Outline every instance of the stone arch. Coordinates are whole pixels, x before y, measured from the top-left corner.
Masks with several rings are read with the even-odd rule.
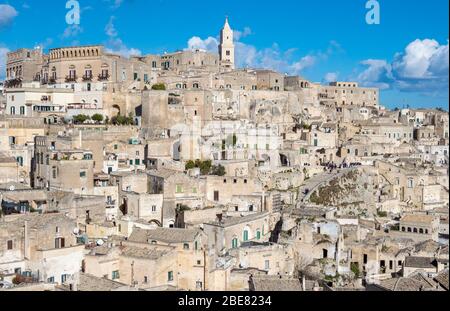
[[[120,115],[121,113],[121,109],[119,105],[116,104],[112,106],[112,109],[113,115]]]

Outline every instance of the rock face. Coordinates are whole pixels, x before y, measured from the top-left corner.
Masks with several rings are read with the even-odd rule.
[[[361,170],[354,170],[340,177],[334,179],[320,187],[318,190],[313,193],[309,199],[309,202],[321,206],[330,206],[337,207],[339,215],[354,216],[369,216],[376,213],[375,200],[374,192],[376,192],[374,184],[377,179]]]

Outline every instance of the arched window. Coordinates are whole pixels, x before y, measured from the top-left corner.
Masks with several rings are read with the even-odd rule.
[[[234,249],[238,248],[238,239],[237,238],[233,238],[232,243],[232,248]]]
[[[424,232],[424,231],[421,227],[419,230],[420,235],[421,234],[425,233]]]
[[[25,115],[25,108],[26,107],[22,106],[20,108],[20,115]]]
[[[243,233],[243,241],[245,242],[249,241],[249,235],[250,237],[249,230],[247,229],[245,229]]]
[[[414,228],[413,231],[414,233],[418,233],[418,229],[416,228]]]
[[[401,231],[404,232],[406,232],[406,228],[404,227],[402,227]]]
[[[256,239],[259,240],[261,239],[261,233],[260,229],[257,229],[256,235]]]
[[[15,115],[16,111],[15,112],[15,108],[13,105],[10,109],[10,113],[11,115]]]
[[[412,232],[412,230],[409,226],[407,231],[410,233]]]

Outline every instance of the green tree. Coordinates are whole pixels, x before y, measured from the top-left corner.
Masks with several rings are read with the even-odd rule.
[[[166,88],[165,84],[161,83],[156,83],[158,84],[155,84],[152,86],[152,90],[166,90]]]
[[[210,173],[212,165],[212,162],[209,160],[201,162],[200,166],[200,171],[202,175],[208,175]]]
[[[356,278],[359,278],[361,273],[359,267],[360,266],[356,263],[352,263],[351,266],[351,270],[354,274]]]
[[[81,115],[77,115],[73,117],[73,120],[75,124],[82,124],[86,122],[88,120],[90,120],[90,117],[86,115],[80,114]]]
[[[196,168],[196,166],[194,162],[195,161],[189,160],[186,164],[186,170],[188,170]]]
[[[99,123],[103,122],[104,118],[104,116],[100,114],[95,114],[92,116],[92,120],[98,123]]]
[[[212,175],[221,176],[225,176],[226,173],[225,168],[225,167],[221,165],[216,165],[218,166],[213,166],[212,171],[211,169],[211,173]]]

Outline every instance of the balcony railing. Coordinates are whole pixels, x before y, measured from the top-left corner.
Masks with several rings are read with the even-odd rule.
[[[92,81],[93,77],[92,75],[83,75],[82,79],[85,83],[86,82]]]
[[[48,84],[53,85],[51,84],[56,84],[56,78],[49,78],[48,83]]]
[[[22,85],[22,79],[20,78],[13,78],[15,79],[11,79],[4,82],[4,87],[7,88],[14,88],[21,87]]]
[[[99,74],[98,77],[98,81],[107,81],[109,79],[110,75],[108,74]]]
[[[71,82],[75,82],[77,81],[77,77],[76,75],[74,76],[66,76],[65,80],[67,84],[68,83]]]

